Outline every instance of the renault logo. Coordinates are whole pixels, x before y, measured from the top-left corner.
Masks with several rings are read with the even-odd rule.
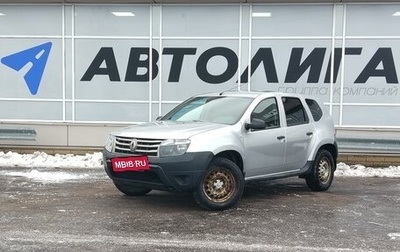
[[[135,151],[136,147],[137,149],[137,143],[138,145],[137,140],[138,139],[133,139],[129,145],[131,151]]]

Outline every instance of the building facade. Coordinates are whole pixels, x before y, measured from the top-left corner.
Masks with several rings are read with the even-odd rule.
[[[232,90],[269,90],[309,94],[319,97],[333,115],[338,137],[358,139],[400,139],[400,93],[399,89],[400,59],[400,4],[395,2],[341,2],[331,1],[272,3],[268,2],[186,3],[133,3],[115,4],[93,3],[0,3],[0,145],[56,146],[63,147],[101,147],[108,132],[124,125],[151,121],[164,114],[180,102],[194,94]]]

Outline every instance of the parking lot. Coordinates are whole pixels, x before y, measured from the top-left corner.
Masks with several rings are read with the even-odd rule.
[[[117,191],[102,169],[75,169],[51,170],[54,175],[58,173],[71,174],[71,179],[63,181],[39,181],[20,174],[34,173],[29,168],[0,168],[0,251],[7,251],[206,251],[400,251],[400,180],[392,178],[336,178],[330,191],[320,193],[309,191],[303,179],[292,179],[253,183],[248,185],[238,207],[227,211],[215,212],[202,210],[193,201],[191,195],[153,191],[148,196],[132,198],[125,196]]]

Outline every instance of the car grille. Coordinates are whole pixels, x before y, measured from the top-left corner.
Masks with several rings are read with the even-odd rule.
[[[115,152],[119,153],[134,154],[140,155],[157,156],[158,154],[158,149],[160,145],[163,140],[157,139],[145,139],[141,138],[125,137],[121,137],[117,136],[116,138],[115,145]],[[131,144],[135,139],[136,141],[136,147],[133,152],[131,149]]]

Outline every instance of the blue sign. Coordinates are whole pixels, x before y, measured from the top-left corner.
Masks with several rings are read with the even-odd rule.
[[[29,63],[33,64],[24,76],[24,79],[32,95],[36,95],[37,91],[38,91],[43,74],[48,58],[52,45],[51,41],[34,47],[6,56],[1,59],[1,62],[5,65],[19,72],[23,68]]]

